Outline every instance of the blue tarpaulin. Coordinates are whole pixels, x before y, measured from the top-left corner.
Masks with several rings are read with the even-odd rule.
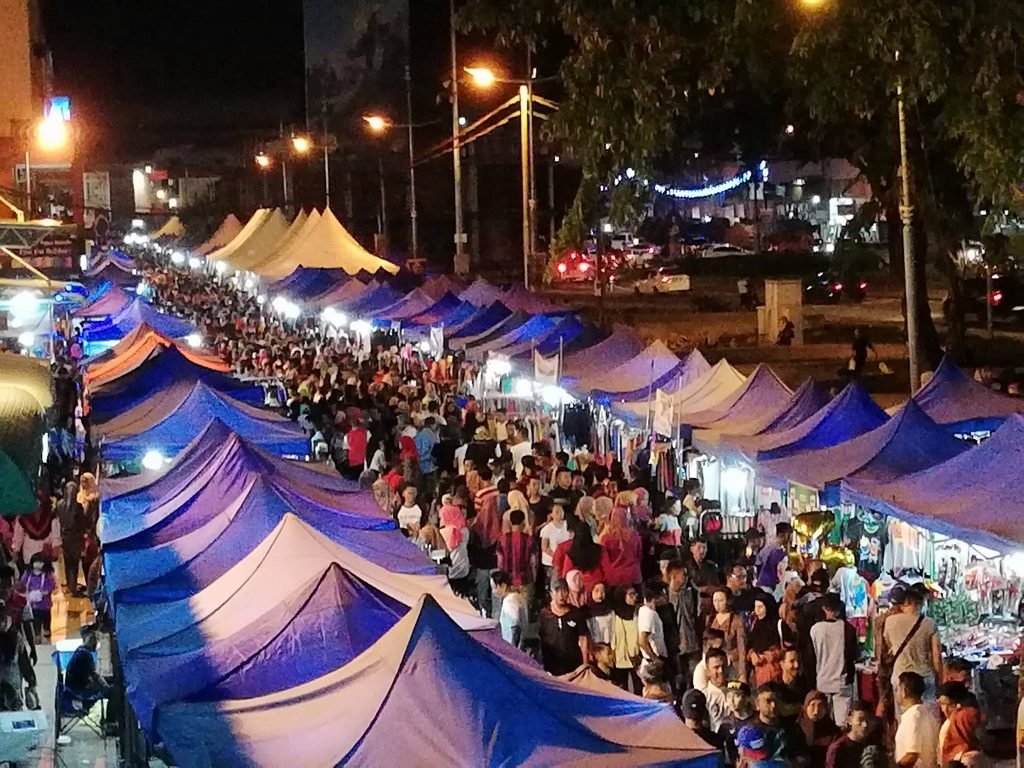
[[[172,339],[181,338],[196,332],[195,326],[188,321],[159,311],[140,299],[136,299],[105,321],[87,324],[83,330],[83,336],[87,343],[118,341],[141,324],[146,324],[162,335]]]
[[[928,383],[913,396],[914,401],[937,423],[949,425],[952,432],[992,431],[997,428],[1007,416],[1024,411],[1024,398],[1012,397],[999,393],[967,376],[947,359],[943,360]]]
[[[275,295],[282,295],[294,300],[304,301],[320,295],[341,285],[352,279],[344,269],[336,268],[317,268],[299,267],[286,277],[271,284],[270,291]]]
[[[151,396],[129,411],[121,414],[102,425],[98,430],[104,438],[101,450],[104,459],[115,461],[140,460],[151,449],[169,457],[178,453],[216,417],[244,438],[278,455],[306,456],[309,452],[309,441],[298,426],[283,417],[245,405],[199,382],[192,384],[187,382]]]
[[[445,329],[445,334],[450,340],[455,341],[472,338],[485,333],[506,320],[512,315],[512,311],[500,302],[495,302],[485,308],[481,309],[459,327],[450,333],[448,328]]]
[[[239,380],[223,373],[190,362],[175,346],[161,347],[158,353],[127,374],[106,384],[93,388],[89,399],[91,419],[94,424],[100,424],[140,404],[154,392],[166,389],[177,383],[201,381],[213,389],[228,394],[231,398],[255,407],[262,406],[265,396],[263,387]]]

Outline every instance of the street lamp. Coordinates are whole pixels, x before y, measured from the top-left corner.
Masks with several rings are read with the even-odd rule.
[[[52,151],[63,148],[68,143],[69,131],[66,121],[54,114],[41,121],[37,129],[37,136],[39,147],[45,151]]]
[[[291,140],[294,151],[299,154],[307,154],[312,148],[313,144],[310,138],[298,134],[297,136],[293,136]]]
[[[903,74],[897,70],[896,87],[900,158],[901,191],[900,214],[903,226],[902,235],[904,262],[908,352],[910,379],[910,392],[913,396],[921,383],[921,355],[918,324],[918,288],[916,278],[916,258],[913,239],[913,218],[914,212],[911,200],[909,157],[908,153]],[[801,4],[810,10],[818,10],[826,4],[829,0],[800,0]],[[895,51],[895,60],[898,68],[901,60],[900,52]]]
[[[414,259],[418,257],[418,232],[414,152],[413,131],[415,125],[412,121],[412,111],[411,96],[407,91],[407,106],[409,114],[409,122],[403,125],[397,125],[384,116],[375,114],[366,115],[362,118],[371,132],[380,135],[392,128],[407,128],[407,135],[409,174],[411,254]],[[385,199],[383,170],[382,163],[380,169],[382,218],[384,214]],[[406,73],[408,85],[409,79],[409,72],[407,67]]]
[[[255,157],[255,162],[260,169],[268,169],[271,165],[272,161],[269,155],[267,155],[264,151],[260,151]]]
[[[536,207],[535,170],[533,130],[533,107],[532,78],[525,80],[509,80],[497,77],[492,70],[486,67],[467,67],[463,70],[471,77],[474,84],[482,88],[491,88],[497,83],[519,85],[520,142],[522,217],[524,287],[529,288],[529,264],[531,256],[536,250]]]

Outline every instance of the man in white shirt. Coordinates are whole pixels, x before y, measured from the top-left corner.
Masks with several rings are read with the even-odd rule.
[[[829,593],[821,603],[825,619],[816,623],[810,628],[810,636],[815,662],[816,689],[826,695],[833,719],[840,728],[845,727],[853,695],[853,683],[855,676],[855,666],[858,649],[855,629],[841,617],[842,604],[838,595]]]
[[[904,672],[899,677],[895,692],[896,700],[902,711],[895,737],[894,755],[898,768],[938,768],[937,756],[939,725],[937,718],[931,707],[922,704],[926,686],[924,678],[915,672]]]
[[[516,421],[510,430],[510,437],[512,441],[509,447],[509,453],[511,454],[515,476],[518,479],[522,474],[523,469],[522,460],[525,456],[531,455],[532,450],[532,446],[525,434],[522,425]]]
[[[707,674],[707,683],[703,689],[706,698],[711,730],[716,733],[729,715],[726,692],[728,682],[726,678],[727,656],[725,650],[714,648],[707,651],[705,658],[705,662]]]
[[[564,510],[561,506],[556,504],[552,508],[549,521],[540,528],[539,535],[541,543],[541,560],[547,577],[545,581],[550,581],[550,570],[553,566],[553,554],[558,545],[573,538],[573,534],[566,523]]]
[[[667,662],[667,654],[663,623],[657,611],[657,607],[667,601],[667,586],[661,580],[653,579],[646,584],[644,589],[645,601],[639,610],[637,619],[639,636],[639,644],[642,658],[641,665],[641,673],[652,662],[656,661]]]

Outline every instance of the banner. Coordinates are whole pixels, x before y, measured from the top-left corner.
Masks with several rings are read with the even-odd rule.
[[[431,356],[435,358],[439,358],[443,355],[444,349],[444,325],[438,325],[430,327],[430,334],[429,338],[430,352]]]
[[[103,171],[88,171],[82,173],[83,185],[83,207],[87,209],[93,209],[101,211],[111,211],[111,199],[110,176],[109,172]]]
[[[534,362],[534,378],[537,383],[545,385],[551,385],[558,386],[559,382],[559,377],[558,373],[559,365],[558,355],[546,359],[535,350],[533,351]]]
[[[672,396],[658,389],[655,394],[655,398],[653,420],[652,424],[654,432],[660,435],[668,437],[672,437],[673,433],[673,416],[674,406]]]

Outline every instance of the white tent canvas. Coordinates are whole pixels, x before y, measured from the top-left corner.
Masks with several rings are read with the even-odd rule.
[[[287,218],[280,209],[275,209],[265,220],[262,226],[255,232],[251,238],[237,248],[227,259],[228,264],[236,270],[241,271],[247,270],[249,264],[262,258],[276,246],[285,236],[289,230],[290,224]]]
[[[228,214],[213,234],[203,243],[193,250],[193,253],[198,256],[202,256],[225,246],[233,240],[241,231],[243,226],[234,214]]]
[[[207,257],[209,261],[225,261],[240,247],[256,234],[272,211],[268,209],[258,209],[231,241],[222,247],[210,252]]]

